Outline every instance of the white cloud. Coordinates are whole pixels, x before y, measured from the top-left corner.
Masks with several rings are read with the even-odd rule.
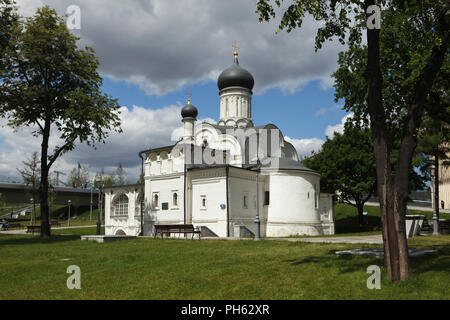
[[[331,139],[335,136],[334,135],[335,132],[340,133],[342,134],[344,131],[344,126],[347,119],[352,117],[354,113],[350,113],[342,118],[340,124],[332,125],[328,126],[325,131],[325,135]]]
[[[21,0],[18,4],[23,14],[30,15],[39,6],[46,4],[57,9],[59,14],[65,14],[69,5],[78,5],[81,10],[81,30],[72,30],[76,35],[81,37],[80,45],[92,45],[101,61],[101,73],[117,80],[123,80],[137,85],[148,94],[162,95],[185,86],[205,81],[216,81],[218,74],[233,62],[231,43],[236,40],[240,48],[239,60],[241,65],[252,73],[255,79],[255,93],[259,94],[270,88],[280,88],[282,91],[292,93],[311,80],[319,80],[323,88],[329,88],[332,83],[330,75],[337,67],[337,53],[344,48],[337,42],[328,42],[316,53],[314,49],[314,38],[319,24],[309,18],[305,19],[301,28],[290,33],[282,32],[275,36],[280,17],[269,23],[258,23],[258,16],[255,12],[257,1],[186,0],[127,0],[121,1],[95,0]]]
[[[181,106],[172,105],[157,109],[147,109],[134,105],[131,110],[125,107],[121,107],[122,133],[111,133],[105,144],[98,144],[96,150],[84,144],[78,145],[74,150],[67,153],[57,160],[51,170],[56,170],[68,173],[79,163],[89,167],[92,176],[102,168],[108,173],[114,173],[120,161],[128,175],[130,182],[135,182],[138,176],[140,163],[138,151],[171,144],[171,133],[180,126],[181,120],[180,110]],[[31,135],[33,128],[27,127],[19,128],[16,132],[11,128],[6,126],[6,119],[0,119],[0,141],[0,178],[4,180],[9,177],[9,180],[20,180],[19,175],[16,168],[22,168],[22,162],[35,151],[40,152],[41,137],[36,138]],[[50,141],[49,152],[59,143],[58,138],[54,134]]]
[[[289,142],[294,146],[297,151],[300,160],[301,159],[310,156],[313,151],[316,153],[320,151],[321,147],[324,142],[323,140],[317,138],[303,139],[294,139],[287,136],[285,136],[285,140]]]
[[[316,111],[315,115],[317,116],[321,116],[331,112],[334,112],[340,110],[342,107],[342,105],[332,105],[334,106],[326,107],[322,107],[317,111]]]
[[[171,137],[171,141],[173,142],[177,142],[178,141],[183,137],[184,131],[183,124],[172,131]],[[197,124],[202,123],[200,122],[205,122],[213,124],[214,124],[218,123],[213,119],[209,118],[201,118],[203,119],[198,119]]]

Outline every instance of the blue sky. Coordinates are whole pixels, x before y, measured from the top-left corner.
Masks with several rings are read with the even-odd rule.
[[[270,89],[259,95],[254,94],[252,100],[253,104],[252,115],[255,125],[274,123],[282,130],[283,134],[295,138],[319,138],[325,140],[325,130],[330,125],[338,124],[347,113],[341,108],[339,103],[334,103],[334,88],[323,88],[319,81],[315,80],[309,82],[300,88],[294,93],[284,93],[278,88]],[[185,105],[187,99],[186,94],[187,86],[175,91],[161,96],[148,95],[136,85],[131,84],[124,81],[115,81],[105,77],[103,85],[103,91],[119,99],[120,105],[129,107],[136,105],[149,109],[157,109],[172,104]],[[202,83],[188,87],[192,94],[192,102],[199,110],[199,118],[210,118],[218,120],[219,116],[219,100],[217,84],[213,81],[206,81]],[[244,67],[244,63],[240,63]]]

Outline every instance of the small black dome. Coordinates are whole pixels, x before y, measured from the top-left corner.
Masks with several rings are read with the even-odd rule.
[[[197,108],[189,102],[182,108],[181,113],[182,117],[185,118],[192,118],[196,119],[198,112]]]
[[[218,82],[217,83],[219,90],[229,87],[233,87],[235,86],[247,88],[251,91],[254,86],[254,79],[250,72],[240,66],[236,56],[233,65],[228,68],[222,72],[218,78]]]

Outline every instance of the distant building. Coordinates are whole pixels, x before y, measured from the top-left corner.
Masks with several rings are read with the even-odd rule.
[[[440,161],[438,172],[439,172],[439,208],[444,209],[450,209],[450,166],[444,166],[442,161]],[[434,180],[432,177],[431,188],[431,199],[434,209]],[[433,173],[432,176],[433,178]]]

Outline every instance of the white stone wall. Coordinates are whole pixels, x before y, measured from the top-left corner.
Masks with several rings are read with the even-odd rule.
[[[151,177],[147,180],[149,184],[147,199],[149,215],[152,222],[158,224],[175,224],[184,223],[184,212],[183,208],[184,200],[184,173],[172,173],[174,174],[156,177]],[[174,206],[173,197],[174,192],[178,194],[177,200],[179,205]],[[158,206],[155,205],[154,198],[155,193],[158,195]],[[163,211],[163,203],[168,203],[168,209]]]
[[[140,232],[140,206],[138,198],[140,193],[140,186],[131,186],[108,188],[105,189],[105,235],[114,235],[123,233],[127,235],[138,235]],[[114,215],[114,210],[115,200],[124,193],[128,198],[128,214],[125,216],[118,216]]]
[[[227,237],[227,209],[226,207],[222,209],[220,205],[223,204],[227,205],[226,192],[226,173],[225,168],[219,168],[217,169],[198,170],[191,173],[192,181],[192,210],[192,223],[195,227],[202,226],[206,226],[212,231],[220,237]],[[201,205],[204,197],[206,200],[206,206]]]
[[[322,224],[323,235],[330,235],[335,234],[335,222],[333,202],[333,194],[325,193],[320,193],[320,200],[319,207],[320,217]]]
[[[270,174],[270,183],[269,187],[270,193],[270,203],[268,207],[267,228],[267,237],[273,237],[308,234],[309,235],[323,235],[319,212],[319,205],[320,175],[311,172],[293,171],[281,171]]]
[[[234,225],[243,225],[249,229],[254,234],[256,234],[256,226],[254,221],[256,217],[256,172],[240,169],[230,168],[229,181],[230,213],[230,236],[234,236]],[[265,176],[259,174],[258,178],[259,184],[259,205],[260,227],[261,236],[265,236],[265,233],[267,217],[264,210],[263,200],[264,194],[264,184]],[[247,196],[247,207],[244,206],[244,196]]]

